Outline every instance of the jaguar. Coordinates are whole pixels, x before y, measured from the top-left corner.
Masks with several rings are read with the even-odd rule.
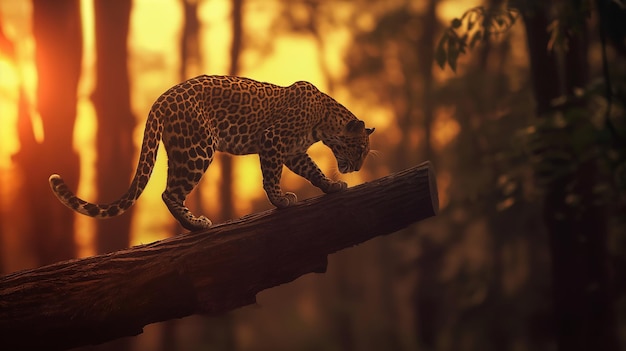
[[[160,141],[163,142],[168,158],[167,183],[162,199],[173,216],[185,228],[192,231],[210,227],[213,223],[205,216],[195,216],[185,205],[186,196],[194,189],[213,160],[216,151],[225,152],[235,155],[259,154],[263,187],[270,202],[278,208],[285,208],[297,202],[295,193],[282,191],[280,185],[283,165],[326,193],[340,192],[348,187],[342,180],[332,180],[327,178],[306,152],[312,144],[321,141],[331,149],[336,159],[339,172],[346,173],[360,170],[370,150],[369,137],[375,128],[368,128],[344,106],[308,82],[300,81],[285,87],[241,77],[200,75],[175,85],[159,96],[150,109],[146,124],[137,168],[128,191],[116,201],[108,204],[93,204],[77,197],[58,174],[51,175],[49,181],[52,191],[63,204],[81,214],[98,218],[108,218],[120,215],[132,206],[144,190],[153,170]]]

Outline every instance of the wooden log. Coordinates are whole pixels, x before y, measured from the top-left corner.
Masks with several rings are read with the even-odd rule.
[[[291,281],[304,274],[312,272],[322,273],[326,271],[327,255],[378,236],[395,232],[417,221],[436,215],[438,208],[438,198],[434,171],[428,161],[412,168],[337,193],[304,200],[289,208],[258,213],[203,230],[99,256],[62,262],[34,269],[22,271],[0,277],[0,348],[4,350],[15,349],[62,349],[100,343],[120,337],[138,335],[147,324],[195,314],[218,314],[253,303],[259,291]]]

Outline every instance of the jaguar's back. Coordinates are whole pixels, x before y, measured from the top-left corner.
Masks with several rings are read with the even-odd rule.
[[[264,187],[270,201],[277,207],[285,207],[297,201],[294,194],[281,192],[279,184],[283,164],[328,193],[344,189],[347,185],[326,178],[305,152],[309,146],[321,140],[334,151],[341,173],[359,170],[369,150],[369,135],[374,129],[368,129],[343,106],[308,82],[299,82],[287,87],[232,76],[199,76],[176,85],[166,91],[153,104],[147,122],[137,171],[128,192],[114,203],[103,205],[92,204],[78,198],[69,190],[57,174],[50,177],[51,187],[61,202],[80,213],[95,217],[105,218],[121,214],[135,202],[145,187],[152,171],[159,143],[162,139],[168,155],[168,177],[163,199],[173,215],[186,229],[206,228],[212,224],[207,218],[193,216],[184,205],[185,196],[195,187],[210,164],[216,150],[238,155],[242,154],[259,153]]]

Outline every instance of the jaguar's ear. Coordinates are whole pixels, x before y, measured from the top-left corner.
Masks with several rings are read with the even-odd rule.
[[[358,133],[364,130],[365,129],[365,125],[363,121],[359,120],[350,120],[346,126],[345,128],[347,132],[352,133]]]
[[[365,130],[367,134],[368,135],[372,134],[375,130],[375,128],[365,128]]]

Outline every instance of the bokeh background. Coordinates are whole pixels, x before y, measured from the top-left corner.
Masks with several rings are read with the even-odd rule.
[[[72,258],[91,256],[184,233],[161,201],[166,175],[166,156],[161,148],[153,176],[138,203],[127,214],[104,222],[77,215],[62,206],[48,189],[47,176],[58,172],[84,200],[109,203],[125,192],[133,175],[146,117],[153,101],[173,84],[200,74],[232,74],[286,86],[298,80],[311,81],[377,130],[370,140],[375,151],[360,172],[341,176],[331,153],[319,142],[309,152],[328,176],[356,185],[429,160],[437,167],[441,214],[405,230],[332,255],[325,275],[313,274],[258,294],[258,304],[220,316],[194,316],[147,326],[142,335],[83,349],[112,350],[617,350],[624,344],[626,197],[626,147],[624,66],[626,16],[618,1],[368,0],[0,0],[0,271],[4,274]],[[257,156],[219,155],[189,200],[190,209],[219,222],[271,208],[263,193]],[[282,186],[304,198],[321,194],[319,190],[286,170]]]

